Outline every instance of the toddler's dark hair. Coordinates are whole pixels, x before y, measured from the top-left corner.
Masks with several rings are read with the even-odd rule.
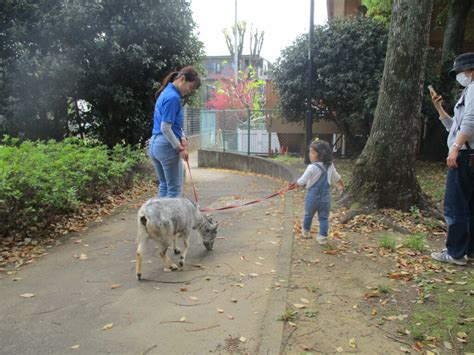
[[[325,141],[321,140],[317,140],[319,141],[315,141],[310,144],[310,148],[314,150],[318,153],[318,160],[323,163],[326,168],[328,168],[332,163],[332,149],[330,145]]]

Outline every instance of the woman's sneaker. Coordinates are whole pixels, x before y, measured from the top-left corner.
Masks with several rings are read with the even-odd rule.
[[[321,245],[323,245],[327,243],[328,238],[327,236],[323,236],[318,234],[318,236],[316,238],[317,242]]]
[[[435,260],[440,262],[449,263],[461,266],[463,266],[467,265],[467,261],[465,257],[457,259],[456,259],[452,257],[448,254],[447,250],[443,249],[441,252],[435,252],[431,254],[431,258]]]
[[[311,237],[311,235],[309,231],[304,231],[303,229],[302,234],[302,238],[306,239],[310,239]]]

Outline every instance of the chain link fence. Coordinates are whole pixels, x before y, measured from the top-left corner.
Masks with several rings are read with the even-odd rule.
[[[184,130],[188,137],[199,135],[199,148],[235,152],[245,154],[272,156],[280,155],[303,156],[305,149],[304,127],[302,123],[284,123],[277,110],[247,110],[243,109],[213,110],[185,107]],[[320,124],[317,129],[313,129],[314,138],[324,139],[334,146],[335,150],[343,154],[345,147],[343,136],[337,132],[332,132],[332,128],[320,130]]]

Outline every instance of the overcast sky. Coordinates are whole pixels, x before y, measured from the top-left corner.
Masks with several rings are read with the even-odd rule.
[[[238,21],[246,21],[248,26],[244,46],[244,55],[249,53],[249,35],[251,25],[265,31],[265,36],[261,56],[272,62],[278,58],[281,50],[290,45],[299,34],[308,32],[309,24],[310,0],[238,0],[238,8],[237,13]],[[234,19],[235,0],[191,0],[191,6],[194,20],[198,26],[197,30],[200,40],[204,42],[206,55],[229,55],[222,29],[232,27]],[[315,25],[324,24],[327,20],[326,0],[314,0],[315,4],[314,21]]]

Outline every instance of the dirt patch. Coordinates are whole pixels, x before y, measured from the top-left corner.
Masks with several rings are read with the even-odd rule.
[[[473,276],[469,270],[459,269],[433,262],[429,256],[430,249],[440,249],[443,245],[444,232],[429,224],[423,224],[416,210],[409,215],[395,214],[390,211],[383,211],[414,234],[404,235],[388,230],[383,224],[381,216],[373,215],[360,217],[343,227],[339,222],[344,210],[335,209],[331,215],[330,243],[321,247],[314,238],[309,240],[300,238],[304,191],[296,192],[294,214],[295,234],[291,276],[287,304],[286,321],[282,347],[285,353],[307,352],[324,353],[345,352],[379,354],[410,352],[454,353],[458,350],[469,349],[466,345],[470,340],[469,323],[465,328],[453,327],[455,335],[466,333],[465,339],[451,340],[447,331],[443,334],[434,330],[436,321],[442,327],[439,317],[432,320],[431,329],[423,315],[433,307],[439,299],[431,287],[432,283],[458,285],[459,291],[469,292],[469,283]],[[469,317],[465,300],[464,305],[454,317],[461,322]],[[316,217],[312,234],[316,235],[318,229]]]

